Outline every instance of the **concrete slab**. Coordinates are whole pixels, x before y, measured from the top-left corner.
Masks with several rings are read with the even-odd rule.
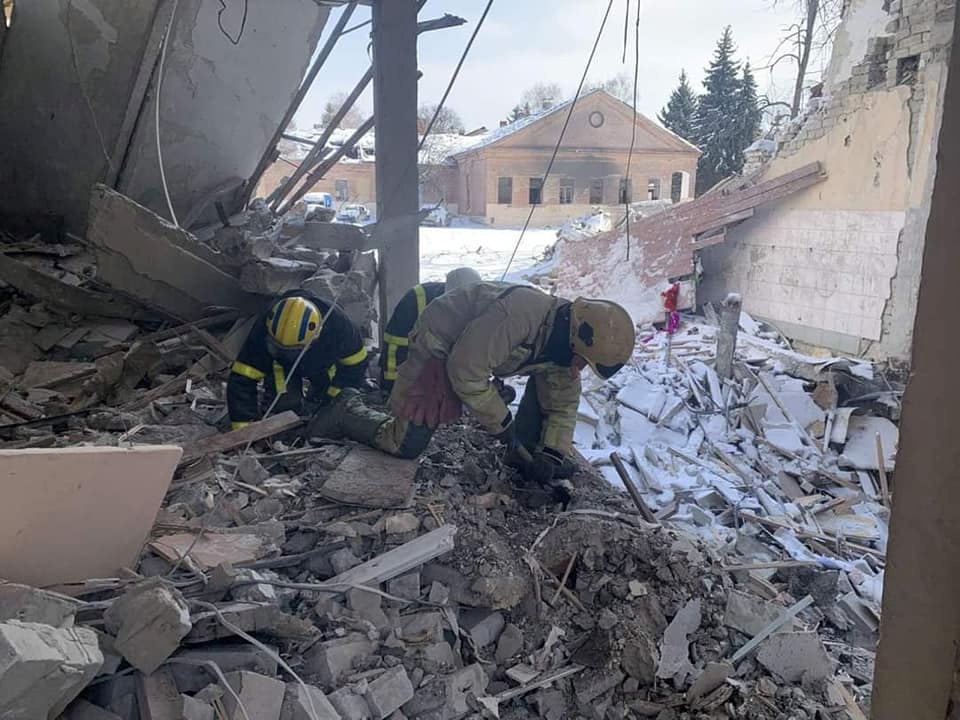
[[[134,563],[148,535],[182,452],[176,446],[139,446],[131,448],[99,447],[11,450],[0,451],[0,486],[4,499],[0,506],[0,575],[10,580],[40,587],[98,577],[113,577],[120,568]]]
[[[788,682],[812,681],[823,680],[831,676],[834,671],[834,663],[827,653],[818,635],[813,632],[797,632],[773,635],[762,644],[757,652],[757,659],[760,664]]]
[[[329,473],[328,478],[318,494],[333,501],[362,507],[389,508],[409,507],[412,501],[414,482],[418,467],[417,461],[395,458],[370,448],[353,448],[337,468]]]
[[[93,679],[103,662],[96,634],[87,628],[54,628],[46,625],[11,621],[0,624],[0,717],[27,720],[57,717]]]

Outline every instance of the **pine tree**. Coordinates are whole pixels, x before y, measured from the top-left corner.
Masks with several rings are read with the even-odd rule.
[[[512,123],[518,120],[529,116],[533,113],[529,102],[528,102],[521,105],[519,104],[515,106],[507,116],[507,122]]]
[[[762,113],[759,107],[756,82],[748,61],[744,66],[741,81],[741,87],[739,97],[739,109],[736,115],[739,125],[738,129],[740,150],[737,160],[738,170],[742,168],[744,160],[743,151],[757,140],[760,134],[762,118]]]
[[[710,188],[719,181],[739,171],[743,163],[742,151],[744,147],[738,114],[742,109],[741,101],[742,81],[740,64],[734,58],[735,47],[731,29],[728,25],[718,43],[704,81],[705,93],[699,98],[695,120],[695,131],[696,143],[703,152],[698,165],[697,188],[698,193]]]
[[[697,105],[697,98],[690,85],[686,73],[682,70],[679,77],[679,83],[672,93],[667,104],[658,115],[658,119],[665,127],[686,140],[693,141],[694,137],[694,121]]]

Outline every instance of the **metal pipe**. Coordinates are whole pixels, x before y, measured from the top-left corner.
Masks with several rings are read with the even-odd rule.
[[[335,115],[330,121],[303,162],[297,167],[293,174],[283,185],[270,208],[275,212],[283,199],[307,172],[309,168],[321,158],[328,141],[343,119],[373,78],[373,69],[371,66],[353,89]]]
[[[273,161],[273,157],[278,143],[293,117],[299,108],[316,77],[328,58],[357,6],[357,0],[353,0],[343,10],[336,24],[320,52],[312,64],[281,121],[268,147],[249,180],[244,199],[244,205],[250,200],[262,176]]]

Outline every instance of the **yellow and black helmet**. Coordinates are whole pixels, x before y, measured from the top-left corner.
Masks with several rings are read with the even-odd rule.
[[[281,348],[301,348],[309,344],[319,335],[322,321],[322,315],[316,304],[302,297],[292,296],[277,301],[271,308],[266,317],[266,326],[268,334]]]
[[[635,326],[627,311],[621,306],[611,301],[578,298],[572,303],[571,316],[571,342],[574,353],[583,357],[600,377],[607,379],[613,376],[630,358],[634,350],[635,338]]]

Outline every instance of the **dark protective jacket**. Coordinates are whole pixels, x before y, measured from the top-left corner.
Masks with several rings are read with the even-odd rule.
[[[429,303],[445,292],[445,282],[427,282],[415,286],[404,294],[391,315],[384,332],[384,347],[380,357],[380,370],[381,388],[389,392],[396,378],[399,366],[406,360],[409,342],[408,337],[418,319]]]
[[[258,384],[265,381],[267,398],[288,392],[302,395],[303,379],[310,383],[310,396],[317,399],[337,397],[343,387],[359,387],[364,380],[368,359],[360,331],[339,308],[302,290],[286,292],[282,297],[300,296],[316,304],[322,314],[322,326],[320,334],[307,351],[293,375],[287,378],[294,361],[288,358],[276,359],[270,354],[266,324],[266,312],[257,319],[231,369],[227,386],[227,402],[230,419],[234,427],[259,419],[262,413],[258,400]]]

